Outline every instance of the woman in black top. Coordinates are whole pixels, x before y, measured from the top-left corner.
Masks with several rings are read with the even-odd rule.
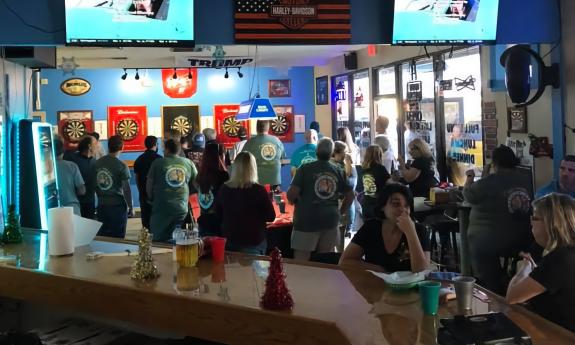
[[[534,211],[531,222],[533,234],[536,242],[544,248],[544,256],[537,266],[530,254],[522,253],[524,265],[510,282],[506,295],[507,302],[512,304],[528,302],[529,306],[540,315],[570,330],[575,333],[575,200],[566,195],[553,193],[537,200],[533,203]]]
[[[416,138],[409,143],[409,153],[414,159],[409,167],[406,166],[404,159],[400,155],[399,160],[399,169],[404,179],[407,183],[414,197],[429,197],[430,188],[434,187],[437,183],[437,182],[434,176],[434,160],[428,145],[421,138]]]
[[[379,195],[391,176],[383,164],[383,151],[379,145],[371,145],[367,148],[362,165],[362,182],[364,194],[361,204],[362,208],[362,213],[364,220],[375,218],[379,213],[375,208]]]
[[[221,236],[221,220],[216,213],[214,206],[216,197],[221,186],[230,178],[224,163],[224,149],[221,144],[213,143],[209,143],[205,148],[200,166],[200,170],[196,180],[196,182],[199,188],[198,193],[198,197],[201,213],[198,219],[198,223],[200,236],[207,236],[212,235]]]
[[[411,217],[413,210],[413,198],[408,188],[402,185],[393,183],[386,186],[380,194],[376,208],[381,211],[382,219],[373,219],[366,222],[359,230],[345,250],[340,260],[340,265],[360,266],[367,269],[382,270],[387,272],[402,271],[420,272],[428,268],[430,263],[429,236],[425,228],[415,224]]]

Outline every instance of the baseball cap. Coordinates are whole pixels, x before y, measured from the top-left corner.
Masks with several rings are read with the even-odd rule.
[[[202,133],[198,133],[194,135],[192,139],[192,145],[195,147],[202,147],[202,149],[205,145],[205,137]]]

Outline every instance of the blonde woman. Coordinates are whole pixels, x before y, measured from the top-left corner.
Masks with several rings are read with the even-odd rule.
[[[266,238],[266,222],[275,221],[275,210],[264,186],[258,184],[257,175],[257,167],[255,157],[250,153],[245,151],[238,154],[234,160],[230,179],[220,188],[216,202],[216,213],[221,220],[223,234],[227,239],[227,249],[255,255],[265,255],[267,245]]]
[[[356,168],[352,161],[351,157],[348,153],[348,146],[344,142],[338,141],[334,141],[334,149],[332,158],[332,162],[338,166],[342,168],[345,174],[346,181],[353,191],[355,191],[358,177]],[[351,206],[348,213],[348,218],[344,220],[346,231],[345,235],[349,237],[351,236],[351,231],[354,231],[353,226],[355,221],[356,211],[355,198],[354,202]]]
[[[429,191],[431,187],[435,186],[437,182],[434,176],[434,161],[433,156],[429,147],[421,138],[416,138],[410,142],[408,147],[409,153],[413,159],[409,167],[405,163],[403,157],[399,157],[399,169],[403,178],[408,185],[414,197],[429,197]]]
[[[354,139],[350,131],[347,127],[339,127],[337,130],[337,140],[342,142],[346,144],[347,148],[346,153],[350,155],[353,164],[360,164],[361,157],[360,156],[360,151],[358,147],[354,142]]]
[[[575,333],[575,200],[566,195],[553,193],[537,200],[533,203],[534,211],[531,222],[533,235],[537,243],[544,248],[544,256],[537,266],[529,254],[522,253],[524,264],[509,284],[506,299],[511,304],[528,302],[532,309],[544,317],[570,330]]]
[[[378,217],[381,212],[376,211],[375,207],[379,194],[383,189],[390,178],[390,174],[383,164],[384,155],[380,146],[376,145],[371,145],[367,148],[362,165],[362,182],[364,194],[361,204],[363,216],[364,220],[370,219]]]

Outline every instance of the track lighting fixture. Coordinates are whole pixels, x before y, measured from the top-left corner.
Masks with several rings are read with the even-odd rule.
[[[136,69],[135,80],[139,80],[140,78],[139,74],[138,69]]]
[[[176,68],[174,68],[174,72],[172,78],[173,79],[178,79],[177,71]]]
[[[127,75],[127,70],[126,68],[122,69],[124,70],[124,73],[121,77],[122,80],[126,80],[128,73]]]
[[[241,73],[241,67],[238,67],[238,69],[237,73],[239,78],[243,78],[244,74],[243,76],[243,73]]]
[[[228,68],[224,69],[226,70],[224,77],[224,78],[228,79],[229,77]]]
[[[189,68],[188,71],[188,78],[189,80],[193,79],[192,73],[191,72],[191,68]]]

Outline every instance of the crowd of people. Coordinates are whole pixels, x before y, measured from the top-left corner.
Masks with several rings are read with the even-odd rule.
[[[427,227],[414,219],[414,197],[428,197],[430,189],[438,184],[435,175],[435,159],[428,145],[418,137],[407,143],[409,162],[393,153],[385,132],[388,122],[381,118],[376,121],[378,133],[362,158],[348,128],[338,128],[336,141],[321,135],[318,123],[314,122],[304,136],[305,144],[295,150],[291,158],[291,183],[285,195],[294,208],[291,244],[296,260],[309,260],[313,253],[341,253],[338,264],[388,272],[406,270],[417,272],[430,268],[430,235]],[[461,193],[471,207],[468,235],[472,272],[480,284],[516,303],[530,302],[535,311],[569,329],[575,330],[575,319],[570,311],[575,308],[575,230],[575,156],[568,156],[562,161],[558,181],[553,181],[532,196],[532,181],[517,170],[518,160],[510,148],[502,145],[493,151],[490,169],[478,180],[471,169]],[[248,139],[245,131],[240,132],[240,140],[232,150],[225,150],[212,128],[183,138],[172,132],[163,141],[163,157],[158,154],[159,140],[152,136],[145,138],[146,151],[135,161],[134,168],[139,196],[142,225],[150,229],[156,241],[169,241],[175,227],[196,216],[201,236],[226,236],[228,250],[260,255],[267,253],[266,224],[276,219],[272,195],[281,189],[281,161],[285,156],[284,146],[278,138],[268,134],[268,121],[258,121],[256,135]],[[99,157],[99,142],[93,134],[79,141],[77,153],[65,153],[61,138],[56,143],[61,204],[74,207],[76,213],[88,218],[98,218],[103,224],[99,235],[124,238],[127,218],[132,214],[129,168],[118,158],[124,147],[119,135],[108,138],[108,154]],[[507,276],[501,258],[521,258],[524,264],[513,278]],[[190,194],[197,194],[200,211],[199,215],[192,215],[189,200]],[[343,235],[353,236],[349,245],[343,250]]]

